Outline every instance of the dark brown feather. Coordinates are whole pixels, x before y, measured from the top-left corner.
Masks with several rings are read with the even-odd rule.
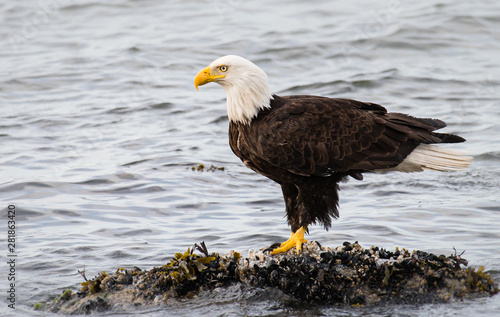
[[[283,97],[275,96],[271,103],[271,108],[260,112],[249,124],[230,123],[230,145],[235,154],[248,166],[257,172],[273,180],[282,186],[288,219],[293,231],[318,221],[324,224],[327,229],[331,224],[331,217],[338,217],[338,182],[347,176],[362,180],[362,173],[380,169],[396,167],[421,143],[452,143],[465,141],[461,137],[449,134],[436,133],[432,131],[447,126],[443,121],[426,118],[422,119],[399,113],[388,113],[384,107],[375,104],[346,99],[339,99],[311,96],[291,96]]]

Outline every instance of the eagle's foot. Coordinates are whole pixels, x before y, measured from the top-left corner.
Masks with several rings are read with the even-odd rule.
[[[287,252],[287,251],[295,246],[298,254],[300,253],[302,246],[303,242],[304,244],[308,240],[304,239],[304,235],[307,229],[304,227],[299,228],[296,232],[292,232],[291,237],[286,241],[281,244],[281,246],[275,249],[271,252],[271,255],[275,255],[275,254]]]

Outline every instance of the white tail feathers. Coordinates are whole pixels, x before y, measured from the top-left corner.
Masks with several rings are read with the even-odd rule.
[[[426,170],[445,171],[454,171],[463,170],[472,163],[473,158],[470,156],[465,156],[466,152],[446,148],[435,145],[425,144],[420,144],[415,150],[408,155],[404,161],[394,168],[389,170],[405,172],[414,172]]]

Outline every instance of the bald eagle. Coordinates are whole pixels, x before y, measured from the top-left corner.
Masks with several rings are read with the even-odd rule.
[[[280,184],[285,202],[287,219],[292,231],[291,237],[279,247],[273,250],[272,254],[285,252],[294,247],[300,252],[309,225],[319,222],[328,230],[334,218],[338,218],[338,183],[349,176],[362,181],[364,172],[385,171],[416,172],[426,170],[444,171],[465,169],[473,160],[461,152],[440,147],[432,144],[465,142],[463,138],[457,135],[433,132],[446,126],[443,120],[413,117],[405,114],[389,112],[378,104],[353,100],[306,95],[281,96],[271,94],[266,73],[253,63],[239,56],[229,55],[217,59],[197,74],[194,82],[196,87],[215,81],[224,88],[227,98],[227,112],[229,120],[229,143],[232,150],[246,166]]]

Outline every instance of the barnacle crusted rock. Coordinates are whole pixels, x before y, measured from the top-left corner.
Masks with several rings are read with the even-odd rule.
[[[439,256],[421,251],[396,250],[390,251],[376,247],[365,249],[357,243],[346,242],[337,248],[322,247],[316,242],[304,243],[302,255],[297,256],[294,249],[276,257],[264,251],[250,251],[246,258],[233,251],[225,255],[215,253],[209,254],[203,243],[176,255],[168,264],[145,271],[136,267],[132,269],[118,269],[114,275],[103,272],[93,279],[83,282],[80,292],[66,292],[59,298],[43,305],[37,304],[37,308],[60,313],[78,314],[109,310],[127,310],[138,306],[159,305],[173,299],[189,299],[201,292],[208,292],[216,288],[221,289],[236,284],[249,288],[273,288],[279,290],[287,300],[325,305],[376,305],[445,302],[455,299],[461,299],[492,295],[498,293],[498,286],[489,274],[484,273],[484,267],[475,268],[463,268],[468,262],[459,255]],[[203,254],[201,256],[193,252],[195,248]]]

